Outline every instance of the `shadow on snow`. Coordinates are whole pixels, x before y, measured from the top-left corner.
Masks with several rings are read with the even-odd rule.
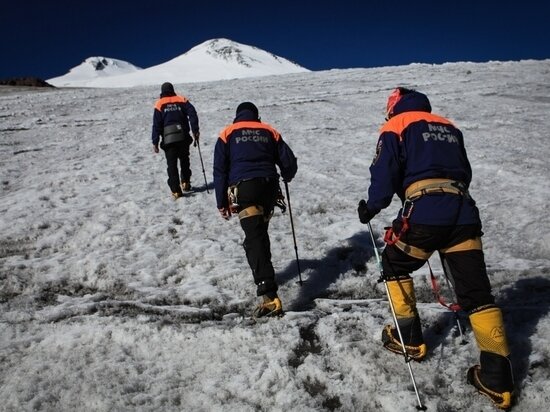
[[[298,268],[294,259],[283,271],[276,273],[280,286],[294,281],[300,292],[288,308],[293,311],[304,311],[313,308],[315,298],[352,299],[356,296],[349,296],[352,292],[341,292],[330,287],[341,276],[348,273],[352,276],[365,277],[366,287],[356,293],[363,298],[381,298],[380,291],[376,289],[379,274],[367,273],[366,264],[374,255],[369,232],[364,230],[346,240],[346,245],[333,248],[322,259],[300,259],[300,266],[303,284],[299,285]],[[496,297],[496,304],[502,309],[510,348],[516,385],[519,391],[521,383],[530,377],[537,374],[537,369],[544,369],[548,367],[548,361],[543,357],[529,361],[533,351],[533,343],[529,338],[535,335],[539,321],[547,316],[550,308],[550,280],[540,276],[517,280],[514,284],[502,289]],[[449,311],[441,313],[424,328],[424,337],[433,351],[440,347],[451,333],[456,338],[459,333],[453,313]],[[458,319],[464,332],[469,326],[467,314],[459,311]],[[377,243],[378,250],[383,248],[383,243]],[[372,285],[372,291],[367,287]],[[388,312],[388,322],[390,317]]]
[[[337,290],[331,291],[330,287],[341,275],[350,272],[351,276],[363,277],[368,282],[376,283],[378,276],[373,277],[366,271],[366,263],[374,254],[369,232],[364,231],[356,234],[346,240],[347,245],[336,247],[328,251],[325,257],[320,259],[299,259],[303,283],[300,287],[299,280],[297,265],[295,260],[282,271],[277,273],[277,279],[280,286],[291,282],[297,282],[295,287],[300,288],[297,298],[288,306],[291,311],[302,311],[311,309],[314,305],[313,300],[317,298],[350,298],[352,297],[339,295]],[[365,290],[356,292],[361,293],[362,297],[379,297],[379,291],[375,292],[377,296],[364,296]]]

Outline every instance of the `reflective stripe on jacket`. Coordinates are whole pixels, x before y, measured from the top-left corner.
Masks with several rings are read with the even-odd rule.
[[[271,126],[256,120],[244,119],[228,126],[221,132],[215,146],[214,155],[214,183],[218,209],[227,205],[227,187],[243,180],[260,177],[280,178],[276,166],[280,168],[281,176],[288,181],[295,176],[297,169],[297,160],[289,146],[284,142],[279,132]]]
[[[472,175],[471,167],[466,154],[462,132],[448,120],[440,116],[424,111],[405,111],[389,119],[382,127],[376,149],[376,155],[370,167],[371,180],[367,205],[369,211],[374,214],[387,207],[396,193],[403,202],[406,188],[413,183],[424,179],[439,178],[455,180],[463,183],[468,188]],[[410,217],[409,222],[435,225],[480,224],[479,213],[474,201],[470,198],[448,193],[436,193],[423,196],[414,202],[414,209]],[[408,105],[414,97],[410,95]]]

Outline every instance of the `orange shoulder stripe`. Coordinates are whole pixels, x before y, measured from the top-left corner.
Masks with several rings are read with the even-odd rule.
[[[227,144],[229,136],[233,131],[246,128],[253,129],[263,129],[268,131],[272,134],[275,141],[279,141],[281,137],[280,133],[274,128],[268,124],[259,122],[249,121],[244,121],[229,125],[220,132],[220,139]]]
[[[380,133],[388,132],[392,132],[396,134],[401,138],[401,134],[405,128],[407,128],[410,124],[415,122],[424,120],[428,122],[432,122],[446,124],[454,126],[452,122],[447,119],[435,114],[425,112],[417,111],[413,111],[411,112],[406,112],[393,117],[384,124],[380,129]]]
[[[183,96],[175,95],[177,96],[169,96],[161,98],[155,103],[155,109],[160,111],[162,106],[166,104],[173,103],[184,103],[189,102],[187,98]]]

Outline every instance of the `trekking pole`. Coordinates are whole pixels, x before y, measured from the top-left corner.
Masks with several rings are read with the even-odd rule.
[[[290,219],[293,238],[296,257],[297,268],[299,277],[299,283],[301,287],[303,284],[301,273],[300,265],[299,261],[297,244],[296,239],[294,226],[292,214],[291,204],[288,183],[284,182],[286,194],[288,202],[288,206]]]
[[[407,365],[408,369],[416,396],[417,402],[416,410],[426,410],[426,407],[422,404],[410,362],[411,360],[406,350],[403,337],[398,323],[396,314],[389,288],[387,284],[387,280],[384,274],[380,256],[375,241],[371,224],[372,223],[368,222],[368,227],[379,271],[381,276],[379,281],[382,281],[384,284],[394,322],[397,330],[405,361]]]
[[[202,168],[202,172],[204,177],[205,183],[205,185],[207,193],[209,193],[207,181],[204,166],[202,156],[200,148],[200,144],[199,144],[198,140],[195,139],[194,142],[194,147],[195,145],[198,149],[199,156]]]
[[[445,259],[445,258],[441,252],[439,252],[439,256],[441,261],[444,276],[448,287],[451,291],[453,295],[454,302],[458,302],[455,288],[450,279],[449,274],[449,268]],[[458,304],[453,304],[450,308],[453,312],[455,320],[457,324],[458,329],[461,339],[461,344],[463,345],[467,343],[466,339],[465,339],[460,321],[458,314],[460,307]]]

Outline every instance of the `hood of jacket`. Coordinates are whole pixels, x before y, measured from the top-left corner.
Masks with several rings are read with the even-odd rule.
[[[393,109],[393,116],[397,115],[401,113],[413,111],[419,111],[431,113],[432,108],[428,98],[425,94],[415,91],[410,92],[402,96],[398,102],[395,105]]]

